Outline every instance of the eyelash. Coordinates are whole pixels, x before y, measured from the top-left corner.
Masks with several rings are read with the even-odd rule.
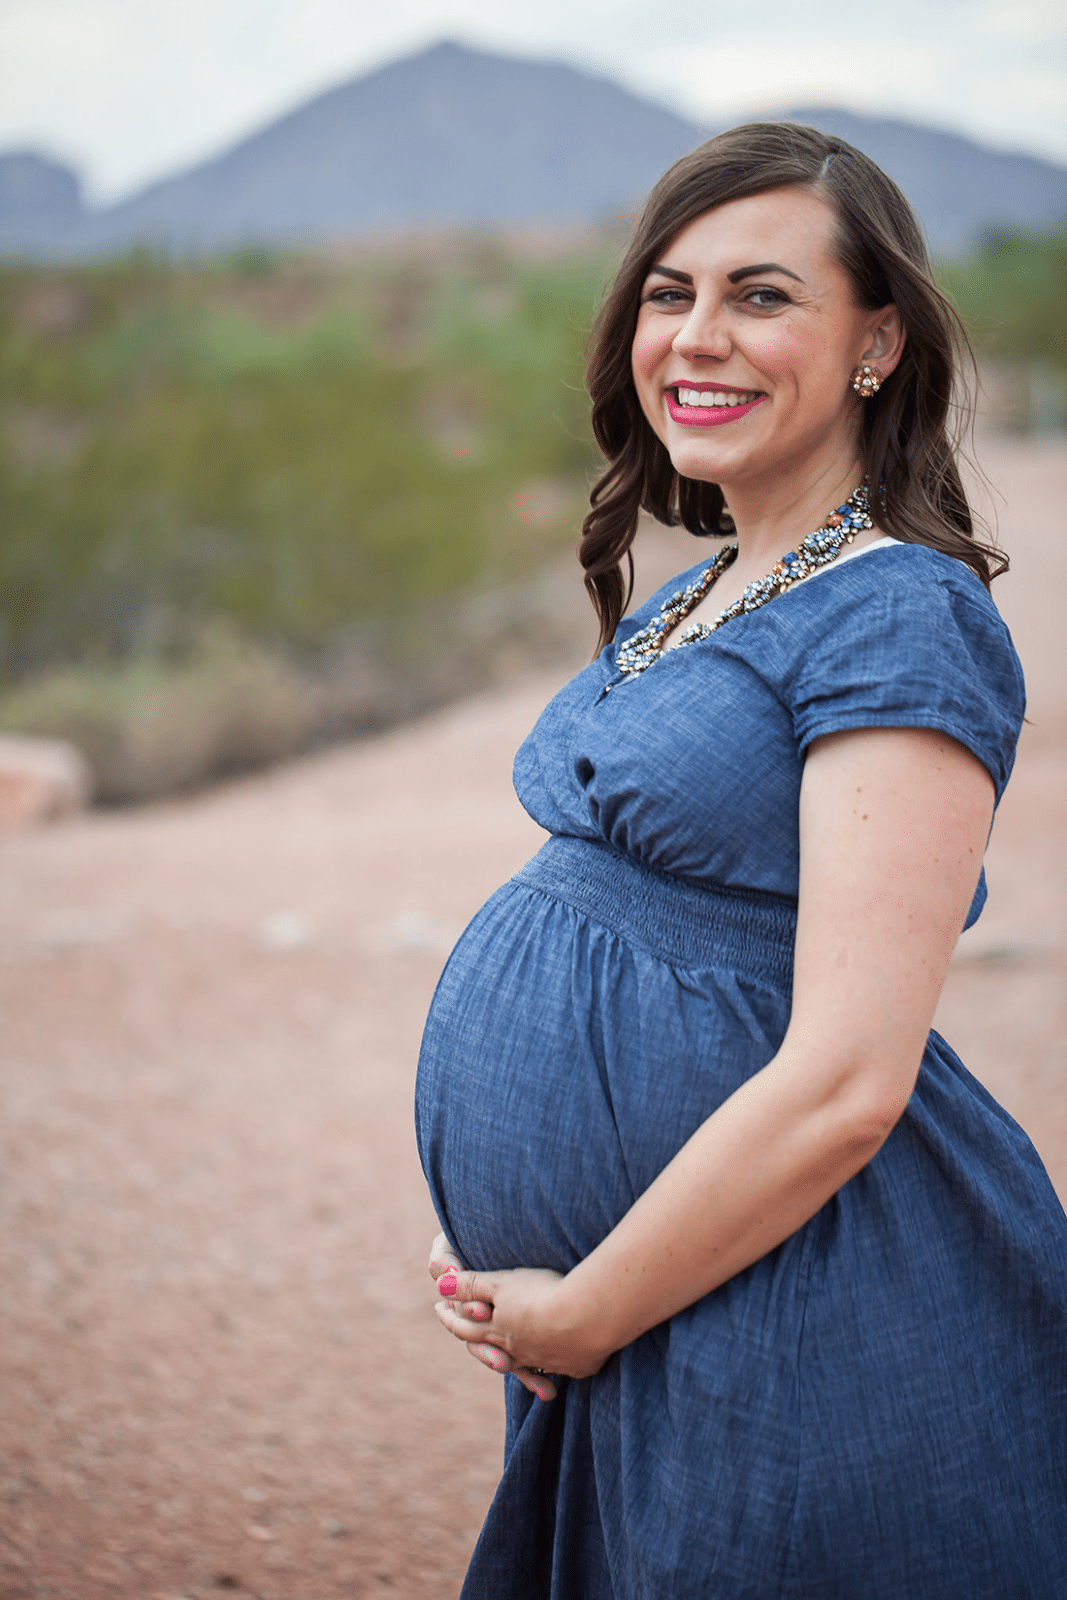
[[[769,301],[761,302],[765,306],[772,305],[774,306],[791,303],[789,296],[775,287],[765,285],[754,287],[747,291],[744,297],[748,303],[757,303],[755,299],[757,295],[770,297]]]
[[[671,287],[661,287],[650,291],[646,297],[648,303],[663,304],[672,304],[678,301],[685,302],[690,298],[684,290]]]
[[[742,296],[742,303],[754,305],[759,309],[767,309],[791,303],[789,296],[776,287],[765,285],[751,287],[745,290]],[[691,301],[691,296],[685,289],[670,287],[662,287],[651,290],[646,298],[648,303],[664,306],[670,306]],[[757,296],[769,297],[758,301]]]

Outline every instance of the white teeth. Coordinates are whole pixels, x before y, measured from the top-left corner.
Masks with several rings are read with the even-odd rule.
[[[717,391],[698,390],[679,387],[677,391],[679,405],[695,407],[733,407],[750,403],[757,398],[757,392]]]

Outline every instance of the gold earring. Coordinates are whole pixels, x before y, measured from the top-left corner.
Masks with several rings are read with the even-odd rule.
[[[882,383],[882,379],[878,369],[864,363],[855,369],[851,381],[851,387],[863,399],[869,399],[878,393]]]

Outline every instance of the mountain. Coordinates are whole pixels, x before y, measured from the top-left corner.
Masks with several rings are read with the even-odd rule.
[[[182,253],[214,253],[253,243],[284,245],[336,241],[409,228],[484,228],[527,222],[595,222],[636,205],[663,169],[709,131],[606,80],[558,63],[510,58],[443,43],[326,92],[207,162],[146,188],[122,203],[90,212],[81,207],[77,176],[24,151],[0,157],[0,256],[96,256],[141,243]],[[957,254],[994,226],[1042,229],[1067,219],[1067,169],[1036,158],[991,150],[942,131],[840,111],[805,110],[785,114],[836,131],[866,150],[898,180],[918,209],[937,253]]]
[[[61,253],[67,241],[76,236],[86,220],[79,177],[67,167],[31,151],[16,150],[0,155],[0,255]]]
[[[534,220],[581,221],[608,216],[633,203],[671,162],[701,139],[701,129],[609,82],[558,64],[494,56],[445,43],[326,92],[210,161],[150,187],[87,220],[71,241],[79,252],[99,253],[142,240],[180,251],[211,252],[253,241],[275,243],[326,241],[413,227],[486,227]]]
[[[342,237],[410,226],[476,226],[546,219],[576,221],[611,214],[641,195],[667,165],[699,141],[702,132],[692,124],[615,86],[562,65],[488,55],[451,44],[442,44],[326,93],[201,167],[151,188],[110,212],[105,224],[121,236],[156,236],[181,247],[210,248],[253,237],[277,240]]]

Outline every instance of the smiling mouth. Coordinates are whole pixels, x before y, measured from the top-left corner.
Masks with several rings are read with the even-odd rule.
[[[683,385],[671,385],[667,391],[678,406],[707,410],[747,406],[764,397],[762,391],[723,389],[698,389]]]
[[[672,384],[665,389],[665,398],[668,415],[675,424],[694,429],[710,429],[738,422],[767,400],[767,394],[762,391],[725,388],[695,388],[686,384]]]

